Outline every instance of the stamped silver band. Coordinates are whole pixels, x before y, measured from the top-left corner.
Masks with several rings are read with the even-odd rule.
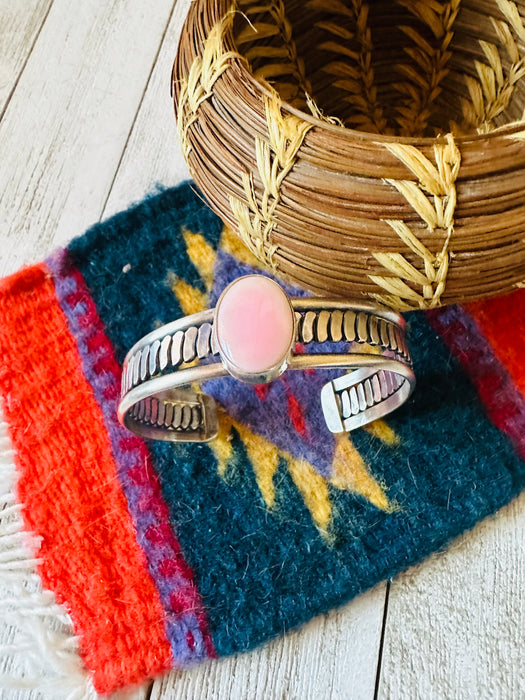
[[[405,322],[399,314],[364,302],[346,302],[315,298],[294,298],[289,300],[294,314],[294,341],[283,369],[342,368],[353,371],[325,384],[321,393],[321,405],[328,428],[336,433],[352,430],[390,413],[407,399],[414,387],[415,381],[405,337]],[[218,429],[216,406],[212,398],[198,391],[194,385],[229,374],[220,356],[214,324],[216,310],[212,309],[174,321],[146,335],[128,352],[123,365],[121,402],[118,411],[119,420],[130,430],[143,437],[163,440],[206,442],[216,436]],[[309,352],[312,343],[321,343],[325,341],[342,341],[349,344],[346,352],[320,353]]]

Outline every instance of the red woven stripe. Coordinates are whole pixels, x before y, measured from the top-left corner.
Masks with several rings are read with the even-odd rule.
[[[99,692],[108,693],[122,686],[140,682],[173,666],[171,650],[164,631],[163,613],[158,594],[148,573],[143,554],[136,541],[130,516],[117,479],[117,474],[101,412],[82,372],[77,348],[55,296],[53,285],[44,266],[36,266],[0,282],[0,390],[4,397],[6,419],[10,425],[19,471],[18,491],[28,529],[42,537],[40,574],[45,587],[53,591],[69,610],[82,646],[81,653],[86,666],[92,671],[94,685]]]
[[[429,310],[425,313],[431,325],[441,337],[461,364],[464,371],[469,377],[476,388],[491,420],[510,439],[519,455],[525,458],[525,397],[520,392],[503,363],[496,357],[492,346],[483,334],[473,317],[461,306],[456,305]]]
[[[507,369],[518,389],[525,395],[525,364],[523,360],[523,339],[525,335],[525,290],[520,289],[509,295],[494,298],[470,304],[466,308],[478,325],[481,331],[492,347],[494,353]]]

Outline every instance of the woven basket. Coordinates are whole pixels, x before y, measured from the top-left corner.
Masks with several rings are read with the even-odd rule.
[[[525,3],[502,0],[382,0],[368,4],[359,0],[240,0],[234,5],[225,0],[194,0],[187,19],[173,70],[173,92],[181,143],[192,174],[212,207],[259,259],[285,277],[318,293],[346,297],[369,297],[396,309],[427,308],[509,292],[525,282]]]

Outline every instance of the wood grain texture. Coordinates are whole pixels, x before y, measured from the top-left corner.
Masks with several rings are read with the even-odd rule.
[[[390,590],[379,697],[385,700],[410,699],[439,700],[521,700],[525,693],[525,493],[492,518],[484,521],[471,532],[458,539],[447,552],[433,556],[421,566],[412,568],[393,582]]]
[[[0,5],[0,121],[17,83],[52,4],[53,0],[18,0],[11,2],[4,0]]]
[[[2,235],[10,253],[1,260],[0,275],[13,271],[23,262],[40,259],[56,245],[64,243],[99,219],[161,41],[174,0],[156,0],[154,12],[149,5],[128,0],[92,0],[78,4],[73,13],[68,0],[55,0],[0,125],[0,210],[2,214]]]
[[[190,177],[188,170],[179,145],[172,99],[170,94],[171,70],[182,26],[191,0],[177,0],[163,39],[155,66],[149,80],[120,163],[115,176],[115,180],[103,213],[103,219],[129,206],[134,202],[140,200],[147,193],[153,192],[157,186],[166,187],[174,186]]]

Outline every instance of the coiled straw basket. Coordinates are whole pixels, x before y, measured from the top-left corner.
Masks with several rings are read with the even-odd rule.
[[[261,261],[314,292],[345,297],[370,297],[395,309],[428,308],[452,302],[465,302],[510,291],[525,282],[525,2],[486,0],[268,0],[194,0],[183,31],[173,73],[173,92],[181,143],[192,174],[213,209]]]

